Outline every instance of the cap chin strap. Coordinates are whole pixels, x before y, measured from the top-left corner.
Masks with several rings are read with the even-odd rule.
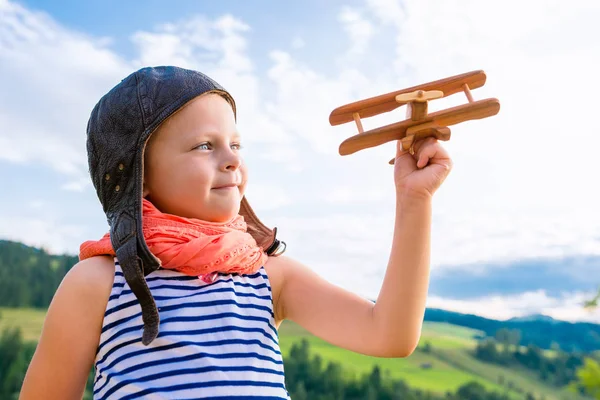
[[[286,243],[276,239],[277,229],[278,228],[270,229],[261,222],[256,215],[249,204],[245,196],[241,200],[239,213],[243,216],[247,224],[247,230],[256,241],[258,246],[263,248],[268,256],[278,256],[284,253],[286,248]]]
[[[137,255],[137,246],[135,238],[133,237],[116,250],[116,254],[125,278],[129,286],[139,302],[142,310],[143,329],[142,342],[145,346],[149,344],[158,336],[160,319],[156,304],[148,287],[143,272],[143,262]]]
[[[132,216],[133,210],[126,210],[117,215],[113,216],[112,231],[110,236],[113,247],[127,283],[139,302],[142,310],[143,330],[142,343],[147,346],[158,336],[160,319],[156,304],[144,277],[160,267],[160,260],[153,256],[145,244],[142,236],[136,232],[142,232],[141,223],[137,224]]]

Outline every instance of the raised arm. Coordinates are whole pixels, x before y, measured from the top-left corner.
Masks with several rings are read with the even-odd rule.
[[[280,318],[293,320],[314,334],[335,345],[363,354],[382,357],[405,357],[413,352],[419,341],[426,302],[429,281],[432,196],[451,170],[451,161],[447,153],[435,139],[429,138],[416,144],[414,156],[399,149],[395,160],[396,210],[392,247],[383,284],[375,304],[368,300],[325,281],[308,268],[288,258],[275,259],[272,268],[282,268],[282,289],[275,305]]]
[[[68,272],[55,294],[47,313],[39,342],[25,377],[19,399],[25,400],[50,399],[82,399],[88,375],[93,364],[101,330],[104,312],[111,290],[114,268],[111,257],[93,257],[77,264]]]

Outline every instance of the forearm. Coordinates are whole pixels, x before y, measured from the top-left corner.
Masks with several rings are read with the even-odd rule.
[[[377,338],[389,350],[391,355],[402,355],[409,354],[413,351],[419,340],[426,303],[430,271],[430,249],[432,206],[431,198],[408,199],[398,194],[396,205],[395,225],[391,252],[383,284],[376,303],[373,309],[373,325],[377,330]]]

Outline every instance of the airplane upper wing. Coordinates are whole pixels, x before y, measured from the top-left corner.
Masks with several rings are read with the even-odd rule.
[[[330,114],[329,121],[332,126],[343,124],[349,122],[354,121],[353,114],[358,113],[361,118],[367,118],[382,113],[391,111],[405,104],[401,102],[396,102],[396,96],[400,94],[412,92],[416,90],[440,90],[444,92],[444,97],[462,91],[465,83],[472,89],[478,88],[484,85],[486,81],[486,76],[483,70],[477,70],[458,75],[423,84],[351,103],[334,109]]]

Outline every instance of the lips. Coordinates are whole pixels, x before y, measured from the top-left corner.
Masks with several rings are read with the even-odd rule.
[[[236,183],[230,183],[232,184],[227,184],[218,186],[213,188],[214,189],[221,189],[234,188],[240,186]]]

